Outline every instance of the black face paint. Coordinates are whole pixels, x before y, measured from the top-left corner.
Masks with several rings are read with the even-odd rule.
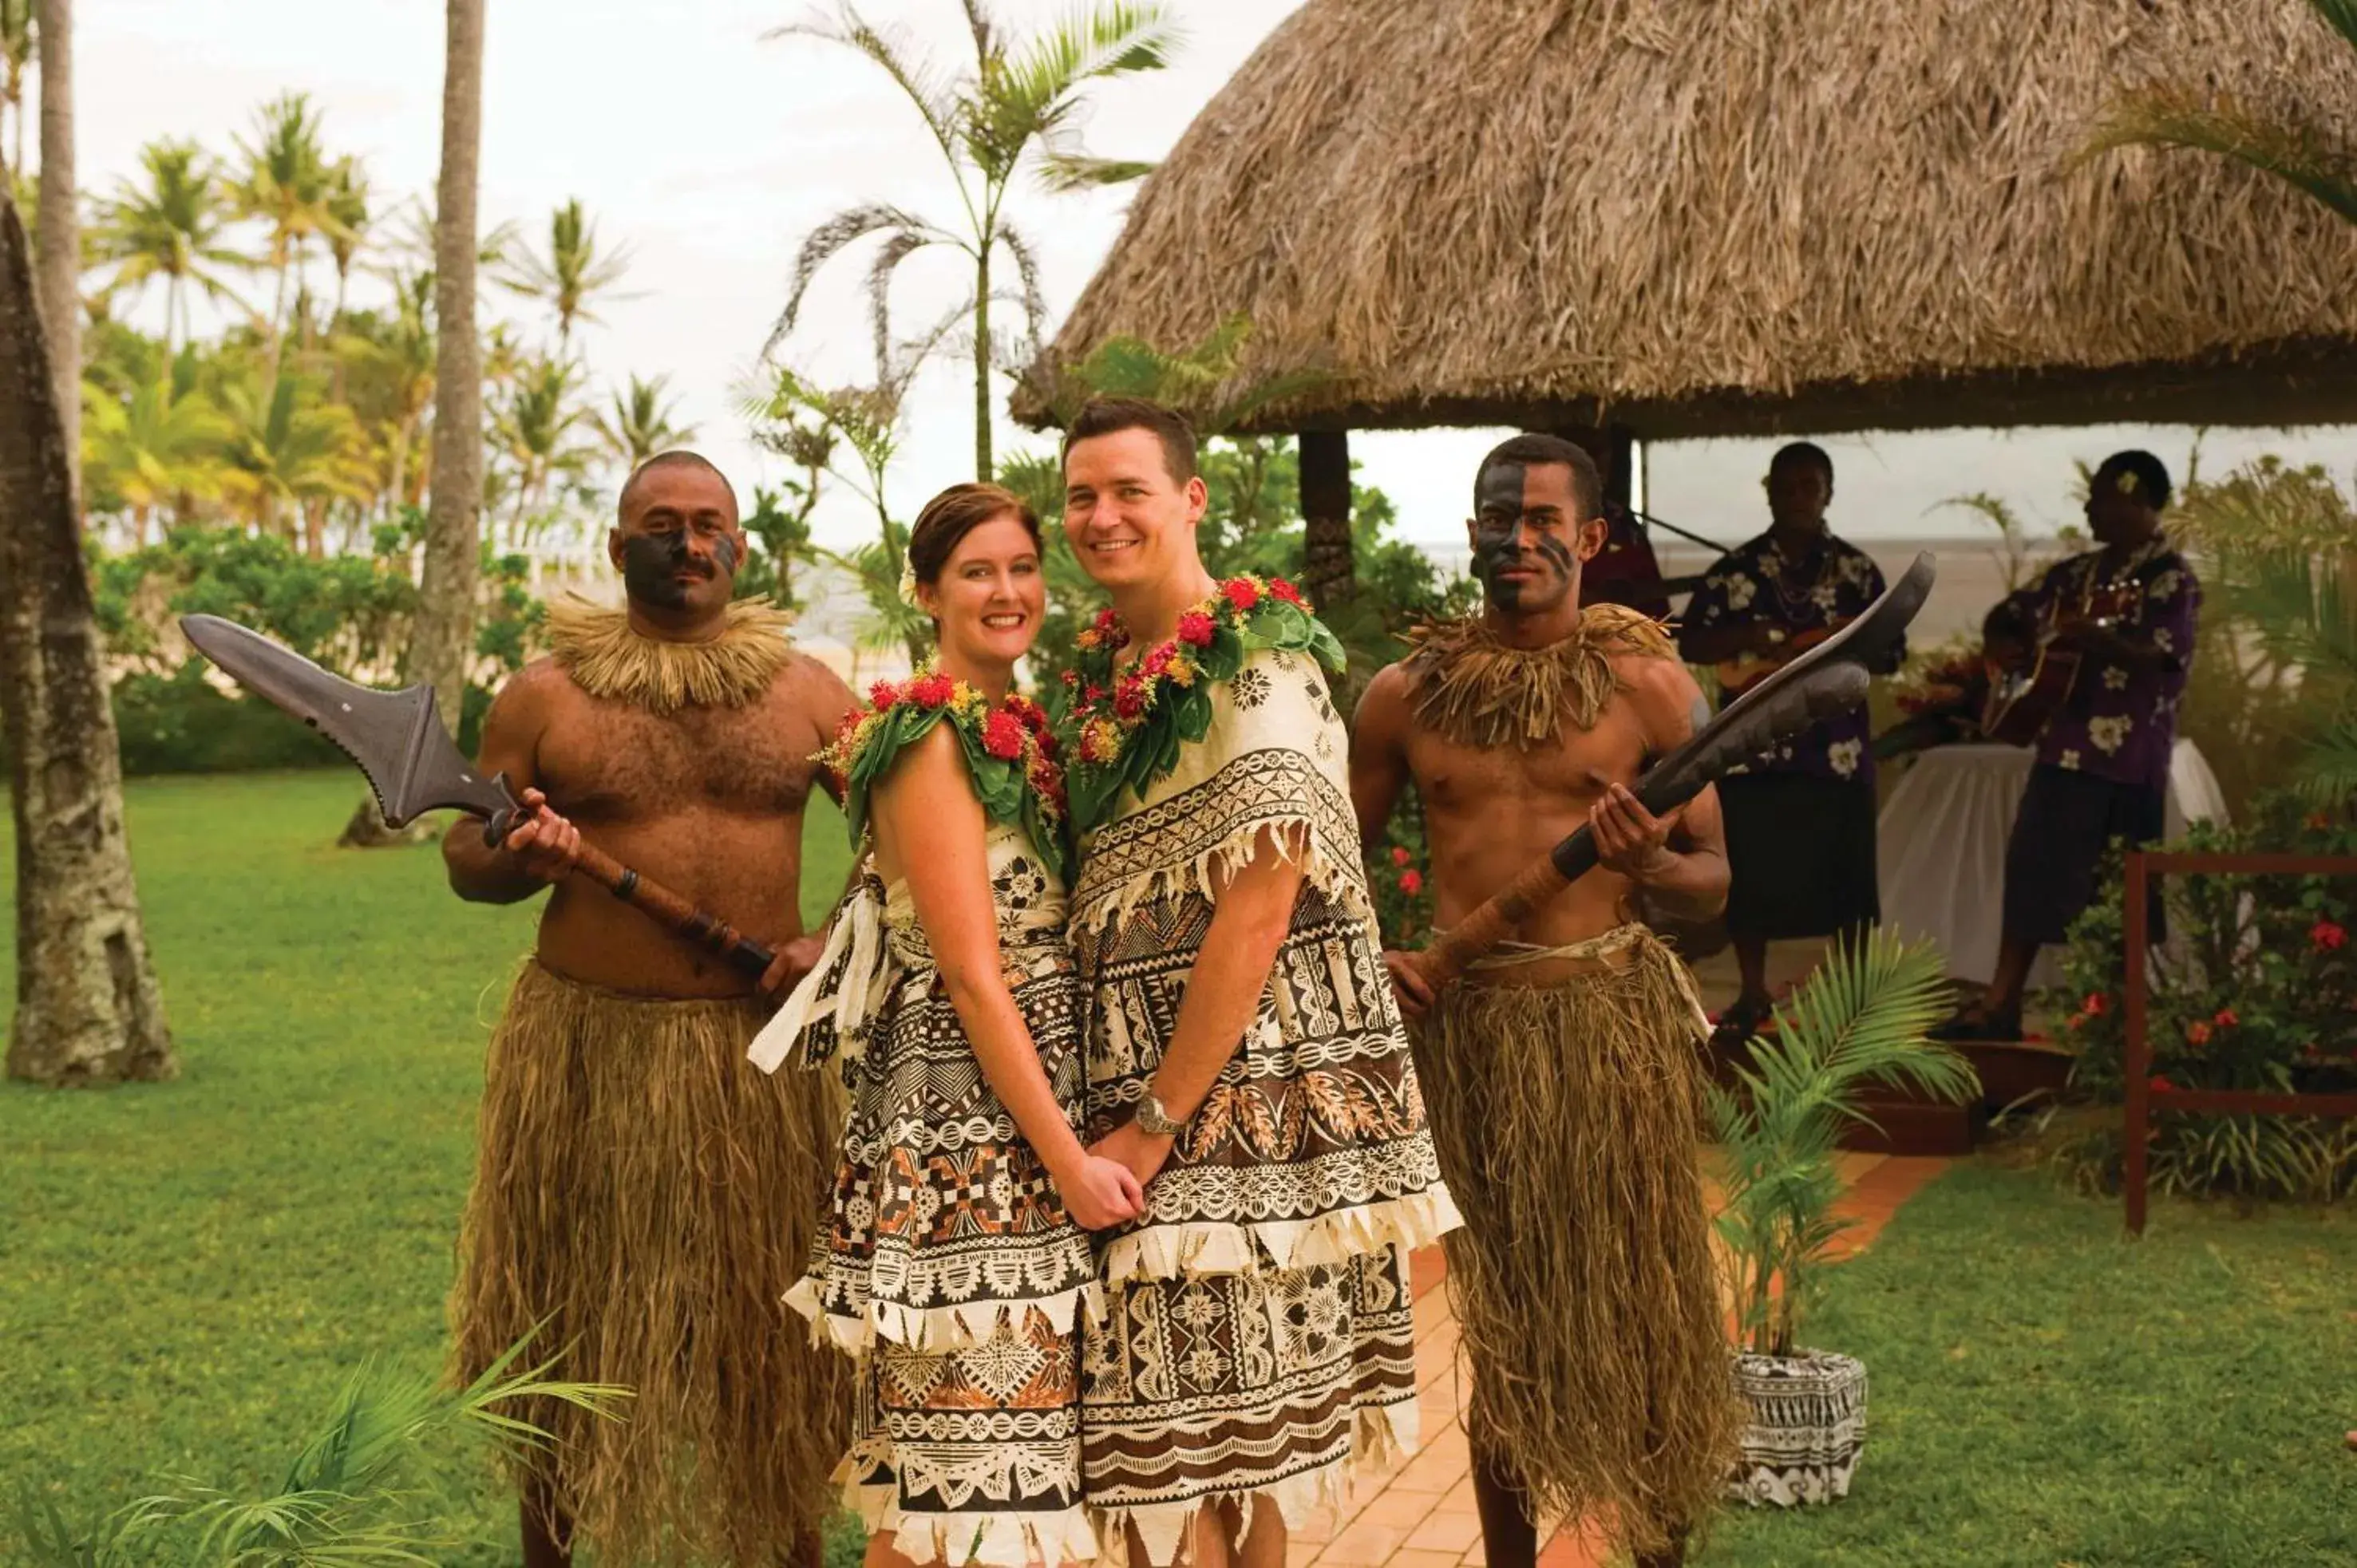
[[[626,590],[630,597],[660,607],[675,608],[684,605],[690,588],[678,575],[692,559],[685,529],[660,534],[640,533],[628,536],[622,542],[623,566]]]
[[[737,549],[735,538],[724,533],[715,540],[713,553],[717,572],[721,575],[733,577],[738,564]]]
[[[1522,546],[1525,473],[1521,464],[1497,463],[1483,470],[1477,480],[1472,568],[1491,604],[1510,612],[1522,607],[1526,600],[1556,598],[1577,567],[1572,549],[1552,534],[1533,531],[1528,551]],[[1528,570],[1535,567],[1543,579],[1501,578],[1500,574],[1511,568]],[[1556,580],[1552,585],[1543,580],[1551,572]]]

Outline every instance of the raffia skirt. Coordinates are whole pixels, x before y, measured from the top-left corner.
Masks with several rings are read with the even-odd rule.
[[[1678,959],[1641,928],[1622,928],[1603,943],[1620,962],[1549,985],[1456,984],[1443,992],[1416,1040],[1417,1066],[1443,1171],[1466,1223],[1443,1238],[1451,1301],[1473,1370],[1469,1434],[1477,1449],[1519,1485],[1538,1519],[1596,1521],[1630,1552],[1655,1552],[1707,1515],[1734,1457],[1739,1423],[1699,1161],[1702,1118],[1699,1012]]]
[[[555,1438],[539,1477],[606,1565],[704,1561],[761,1568],[795,1559],[834,1507],[828,1477],[847,1440],[853,1390],[847,1362],[815,1345],[782,1299],[802,1273],[823,1219],[835,1159],[841,1091],[818,1074],[765,1075],[745,1059],[769,1009],[754,1000],[669,1001],[617,994],[565,979],[530,962],[522,971],[490,1047],[479,1126],[479,1162],[459,1243],[459,1277],[451,1300],[455,1375],[470,1381],[518,1341],[533,1337],[520,1369],[554,1357],[554,1379],[628,1386],[633,1395],[609,1421],[554,1401],[518,1412]]]

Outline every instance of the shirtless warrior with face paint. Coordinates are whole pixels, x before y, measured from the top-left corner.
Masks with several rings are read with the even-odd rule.
[[[1523,435],[1495,448],[1480,467],[1469,541],[1486,603],[1478,618],[1426,629],[1410,657],[1376,676],[1359,707],[1350,777],[1362,841],[1380,843],[1403,789],[1414,784],[1423,801],[1438,924],[1458,921],[1583,823],[1593,828],[1601,864],[1531,917],[1509,943],[1436,995],[1405,953],[1385,955],[1405,1009],[1417,1024],[1416,1061],[1443,1168],[1466,1225],[1445,1238],[1448,1284],[1474,1373],[1469,1427],[1487,1559],[1493,1568],[1531,1568],[1539,1519],[1592,1522],[1645,1565],[1681,1562],[1685,1533],[1712,1503],[1733,1453],[1737,1425],[1700,1174],[1700,1044],[1708,1028],[1686,970],[1628,910],[1635,891],[1680,918],[1708,918],[1728,886],[1716,800],[1708,789],[1669,820],[1652,817],[1629,789],[1651,760],[1687,739],[1706,714],[1700,693],[1657,623],[1617,605],[1579,609],[1579,573],[1606,538],[1598,474],[1587,453],[1557,437]]]
[[[468,1207],[453,1311],[458,1373],[470,1380],[537,1327],[529,1365],[555,1356],[554,1377],[630,1388],[623,1420],[597,1420],[563,1404],[528,1412],[558,1441],[523,1482],[523,1560],[532,1568],[565,1562],[576,1526],[607,1564],[694,1559],[754,1568],[816,1559],[830,1472],[848,1431],[848,1386],[837,1358],[813,1347],[780,1298],[802,1273],[834,1165],[837,1096],[821,1074],[763,1075],[745,1057],[770,1011],[745,977],[585,880],[567,880],[585,831],[599,846],[781,950],[765,988],[789,983],[818,956],[798,912],[802,818],[818,750],[853,703],[841,681],[786,641],[783,616],[758,602],[732,603],[732,579],[747,548],[729,484],[706,460],[676,451],[650,459],[626,483],[608,549],[627,589],[625,607],[552,606],[553,656],[529,664],[500,690],[484,723],[480,767],[505,772],[533,814],[493,848],[462,821],[443,846],[452,887],[470,901],[511,904],[553,889],[487,1058],[477,1176]]]

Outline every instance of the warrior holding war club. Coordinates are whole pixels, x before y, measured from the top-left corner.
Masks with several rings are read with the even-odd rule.
[[[452,888],[474,902],[513,903],[554,888],[490,1046],[453,1312],[458,1374],[470,1380],[520,1338],[567,1380],[629,1386],[623,1420],[602,1420],[562,1403],[528,1412],[556,1442],[521,1479],[527,1568],[566,1563],[576,1528],[608,1564],[709,1559],[742,1568],[818,1563],[832,1469],[849,1433],[849,1381],[840,1359],[813,1346],[781,1300],[803,1273],[833,1169],[841,1096],[821,1074],[767,1077],[744,1060],[770,1008],[749,976],[572,872],[583,854],[582,833],[695,901],[782,943],[759,991],[789,986],[818,956],[798,914],[802,819],[819,751],[854,702],[839,679],[790,646],[779,611],[730,596],[746,547],[732,489],[704,457],[676,451],[651,457],[624,485],[608,550],[627,587],[625,607],[552,606],[553,656],[525,667],[499,692],[484,724],[479,771],[503,770],[526,811],[493,847],[476,821],[461,820],[443,845]]]
[[[1593,836],[1598,868],[1521,915],[1515,935],[1437,987],[1423,955],[1385,954],[1404,1007],[1420,1029],[1415,1056],[1443,1172],[1467,1222],[1444,1239],[1448,1286],[1474,1373],[1469,1429],[1485,1550],[1493,1568],[1532,1568],[1538,1518],[1597,1521],[1643,1565],[1674,1563],[1726,1477],[1738,1428],[1700,1170],[1702,1041],[1709,1029],[1686,969],[1626,908],[1637,891],[1680,918],[1706,919],[1723,905],[1729,879],[1715,796],[1708,789],[1657,817],[1631,788],[1652,761],[1689,742],[1709,715],[1699,691],[1658,623],[1617,605],[1579,607],[1580,571],[1606,537],[1598,475],[1586,452],[1560,438],[1525,434],[1495,448],[1479,468],[1469,540],[1486,602],[1477,618],[1425,630],[1410,658],[1377,674],[1359,706],[1350,776],[1362,842],[1380,843],[1403,788],[1415,785],[1424,802],[1439,924],[1466,926],[1583,823]]]

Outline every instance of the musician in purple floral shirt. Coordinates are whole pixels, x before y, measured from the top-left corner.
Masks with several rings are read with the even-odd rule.
[[[1996,972],[1983,1002],[1941,1031],[1952,1037],[2009,1038],[2018,1035],[2023,988],[2040,946],[2062,941],[2070,926],[2095,897],[2102,855],[2113,843],[2150,843],[2163,835],[2167,779],[2196,632],[2201,595],[2195,575],[2160,531],[2172,487],[2165,467],[2148,453],[2128,450],[2107,458],[2093,478],[2085,515],[2101,547],[2052,568],[2037,587],[2006,602],[2017,621],[2043,629],[2050,646],[2078,650],[2083,660],[2067,700],[2042,733],[2007,854],[2002,938]]]
[[[1720,1042],[1739,1045],[1765,1021],[1770,1010],[1765,978],[1766,948],[1770,940],[1841,934],[1878,920],[1874,768],[1867,713],[1863,706],[1824,722],[1718,783],[1731,876],[1725,919],[1741,973],[1741,996],[1721,1019]],[[1682,653],[1692,663],[1760,662],[1760,674],[1860,616],[1885,589],[1883,575],[1869,555],[1830,533],[1824,515],[1834,493],[1830,456],[1813,444],[1794,443],[1776,452],[1766,482],[1772,521],[1768,532],[1719,558],[1693,595],[1678,634]],[[1885,672],[1896,669],[1904,647],[1893,647]]]

